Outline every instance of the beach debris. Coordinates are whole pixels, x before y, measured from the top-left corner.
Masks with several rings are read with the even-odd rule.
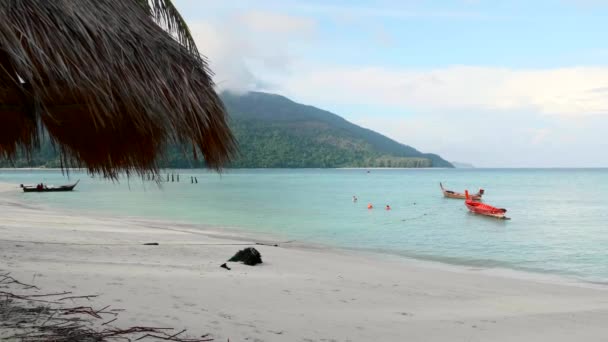
[[[220,267],[224,268],[228,270],[231,270],[231,268],[226,265],[228,264],[224,263],[220,266]]]
[[[52,293],[48,294],[41,293],[38,287],[22,283],[7,274],[0,274],[0,340],[9,340],[35,342],[69,342],[92,341],[100,342],[121,340],[130,341],[149,340],[154,341],[195,342],[214,341],[208,333],[197,338],[185,336],[186,329],[177,332],[174,328],[135,326],[124,329],[110,324],[116,321],[121,309],[110,309],[109,305],[97,310],[91,306],[67,306],[65,301],[85,300],[89,301],[97,295],[64,297],[71,292]]]
[[[157,246],[160,244],[156,242],[148,242],[150,243],[145,243],[142,245],[152,245]]]
[[[249,247],[244,249],[237,252],[233,257],[228,260],[230,262],[242,262],[247,265],[252,266],[257,264],[262,263],[261,255],[254,247]]]
[[[275,243],[267,243],[257,242],[254,244],[258,245],[269,246],[274,247],[278,247],[279,245]]]

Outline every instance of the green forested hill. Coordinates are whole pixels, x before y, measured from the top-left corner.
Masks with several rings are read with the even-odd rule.
[[[450,163],[433,154],[424,154],[411,147],[399,143],[373,131],[355,125],[332,113],[310,106],[298,104],[282,96],[264,93],[254,92],[243,95],[236,95],[228,92],[221,94],[231,118],[231,125],[239,144],[239,154],[229,167],[242,168],[376,167],[453,167]],[[49,141],[43,141],[41,150],[33,155],[29,161],[23,157],[18,158],[11,163],[0,159],[0,166],[28,167],[35,166],[59,167],[58,159]],[[184,168],[203,166],[201,162],[192,162],[190,153],[184,153],[176,146],[171,146],[167,152],[167,160],[164,166]]]
[[[234,163],[234,167],[453,167],[450,163],[433,154],[424,154],[411,147],[399,143],[371,130],[355,125],[332,113],[310,106],[298,104],[282,96],[256,92],[251,92],[245,95],[236,95],[225,92],[222,97],[232,119],[234,131],[239,141],[241,155]]]

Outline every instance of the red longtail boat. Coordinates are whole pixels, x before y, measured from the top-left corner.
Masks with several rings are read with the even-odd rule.
[[[510,219],[505,216],[507,210],[503,208],[498,208],[479,202],[473,200],[466,189],[465,191],[465,195],[466,197],[465,204],[469,210],[474,213],[501,219]]]

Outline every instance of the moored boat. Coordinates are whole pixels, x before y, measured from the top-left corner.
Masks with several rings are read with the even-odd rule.
[[[462,199],[466,199],[466,195],[464,193],[460,193],[445,189],[440,181],[440,187],[443,194],[445,198]],[[485,190],[481,189],[476,194],[470,195],[471,199],[475,201],[481,201],[484,191]]]
[[[494,217],[500,219],[510,219],[505,216],[507,210],[503,208],[497,208],[490,205],[479,202],[472,199],[467,190],[465,190],[465,198],[466,196],[465,204],[468,209],[473,213],[487,216]]]
[[[35,186],[26,186],[22,184],[21,185],[20,187],[22,188],[24,192],[61,192],[72,191],[76,186],[79,182],[79,179],[76,183],[68,185],[56,186],[47,186],[43,184],[42,183]]]

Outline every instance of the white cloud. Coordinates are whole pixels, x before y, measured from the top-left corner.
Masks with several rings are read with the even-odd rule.
[[[531,113],[519,113],[497,112],[492,113],[476,112],[474,114],[456,113],[403,116],[390,118],[382,115],[371,115],[355,118],[354,122],[387,135],[396,140],[413,146],[422,151],[436,153],[449,160],[470,162],[479,167],[608,167],[605,158],[598,157],[598,152],[608,148],[608,141],[604,138],[608,125],[608,117],[591,117],[573,126],[572,121],[545,117],[540,119]]]
[[[464,66],[454,66],[427,70],[395,69],[376,67],[347,68],[339,67],[309,68],[300,73],[291,75],[283,85],[286,92],[331,103],[343,103],[390,106],[409,111],[453,111],[457,110],[494,111],[529,111],[549,115],[572,117],[608,114],[608,67],[578,67],[542,70],[523,70],[503,68]]]
[[[359,68],[334,67],[300,68],[301,72],[289,76],[283,83],[283,93],[301,102],[331,109],[359,124],[387,135],[396,140],[413,146],[421,150],[437,153],[450,160],[471,162],[478,166],[521,167],[556,166],[606,166],[605,160],[597,157],[597,151],[605,148],[603,136],[608,127],[608,68],[596,67],[579,67],[538,70],[521,70],[505,68],[456,66],[427,70],[421,70],[371,67]]]
[[[236,16],[236,19],[243,28],[273,35],[291,36],[294,35],[305,35],[312,34],[315,30],[315,23],[312,19],[303,17],[297,17],[273,12],[255,11],[247,11]]]
[[[535,145],[542,144],[547,138],[547,137],[551,132],[551,130],[547,128],[532,128],[528,130],[532,136],[531,135],[531,139],[530,144]]]
[[[290,42],[309,39],[315,32],[315,22],[310,19],[270,12],[254,11],[241,11],[216,20],[199,21],[195,20],[189,21],[189,26],[199,48],[206,56],[215,75],[214,79],[220,88],[241,91],[268,88],[267,78],[251,70],[266,71],[269,75],[287,72],[294,58],[289,49]]]
[[[301,12],[313,13],[362,19],[376,18],[385,19],[409,19],[418,17],[439,18],[460,18],[464,19],[477,18],[486,18],[484,14],[467,10],[463,11],[455,10],[442,10],[432,9],[422,10],[417,6],[413,6],[402,1],[377,1],[371,6],[363,6],[352,3],[347,6],[326,2],[320,3],[315,3],[300,1],[289,2],[281,1],[280,4],[287,8]],[[411,4],[418,4],[415,1]]]
[[[604,160],[597,158],[597,151],[608,148],[604,133],[608,128],[608,67],[569,67],[549,69],[525,69],[477,66],[446,66],[427,69],[366,65],[347,65],[350,56],[335,56],[333,60],[346,61],[341,65],[318,64],[318,49],[332,41],[324,35],[316,34],[321,28],[312,18],[279,13],[285,6],[268,11],[244,11],[235,1],[226,5],[213,2],[210,8],[217,8],[212,17],[192,18],[188,20],[200,50],[209,57],[215,80],[221,87],[239,91],[266,90],[283,94],[303,103],[334,111],[348,119],[424,151],[438,153],[447,159],[471,162],[479,166],[605,166]],[[384,26],[370,19],[430,15],[427,13],[386,11],[386,5],[375,10],[327,5],[302,4],[298,2],[290,4],[300,13],[311,15],[322,13],[344,20],[337,25],[357,25],[356,29],[368,34],[364,46],[390,46],[395,43],[394,38]],[[458,16],[460,13],[434,13],[435,16]],[[199,3],[192,0],[193,7],[200,7]],[[180,0],[186,5],[189,0]]]

